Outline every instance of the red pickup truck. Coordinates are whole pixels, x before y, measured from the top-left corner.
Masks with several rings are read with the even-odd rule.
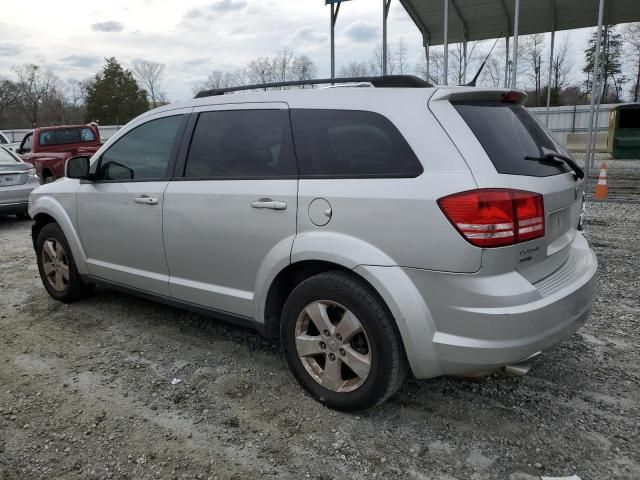
[[[66,159],[80,155],[93,155],[101,146],[99,131],[94,124],[83,125],[48,127],[38,128],[27,134],[16,151],[23,160],[34,165],[42,183],[49,183],[64,176]]]

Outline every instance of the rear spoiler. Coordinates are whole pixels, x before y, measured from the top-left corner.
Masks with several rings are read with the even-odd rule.
[[[452,87],[450,88],[438,88],[431,98],[431,101],[447,101],[454,102],[485,101],[502,102],[524,104],[528,95],[524,91],[507,89],[488,89],[469,87]]]

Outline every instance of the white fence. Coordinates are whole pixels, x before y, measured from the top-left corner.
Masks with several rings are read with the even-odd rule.
[[[574,106],[570,106],[550,107],[549,126],[551,130],[562,143],[566,143],[568,134],[573,133],[586,133],[588,129],[588,125],[589,105],[578,105]],[[600,113],[598,118],[597,131],[605,134],[608,128],[609,112],[615,104],[605,104],[600,106]],[[100,126],[99,129],[102,140],[105,141],[121,128],[121,126]],[[26,129],[19,130],[5,130],[4,133],[15,142],[20,142],[26,133],[31,130]],[[528,109],[533,113],[544,123],[546,123],[546,107],[533,107]]]

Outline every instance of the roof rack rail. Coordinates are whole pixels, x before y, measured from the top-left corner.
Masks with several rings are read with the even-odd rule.
[[[318,79],[278,82],[239,86],[206,90],[199,92],[194,98],[200,98],[221,95],[228,93],[240,91],[264,89],[271,88],[314,85],[329,84],[362,83],[370,83],[375,87],[412,88],[422,88],[433,87],[430,83],[418,77],[411,75],[388,75],[386,76],[376,76],[348,77],[328,79]]]

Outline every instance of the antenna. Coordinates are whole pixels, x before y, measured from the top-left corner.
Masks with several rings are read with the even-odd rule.
[[[479,68],[477,72],[471,81],[464,85],[466,86],[470,86],[475,87],[478,78],[491,54],[493,51],[498,41],[502,36],[504,32],[500,32],[488,54]]]

